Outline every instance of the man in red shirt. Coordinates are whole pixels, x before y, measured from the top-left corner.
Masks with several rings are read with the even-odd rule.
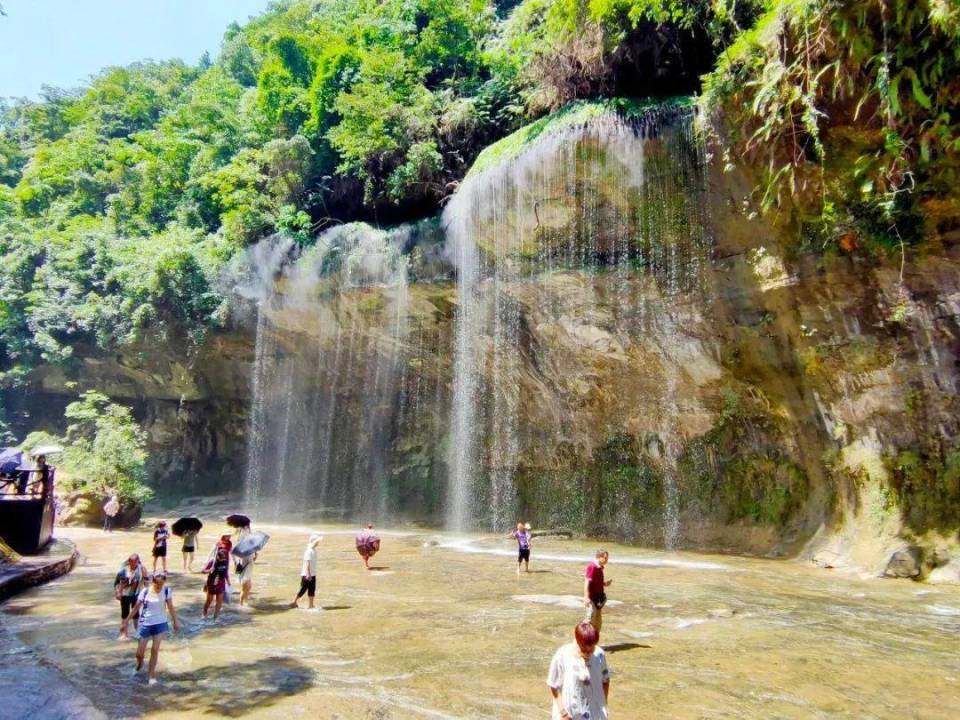
[[[586,610],[584,621],[590,623],[599,632],[602,625],[602,609],[606,601],[605,588],[612,584],[612,580],[604,581],[604,566],[608,563],[609,553],[603,549],[598,549],[595,555],[595,559],[585,569],[584,595],[584,606]]]

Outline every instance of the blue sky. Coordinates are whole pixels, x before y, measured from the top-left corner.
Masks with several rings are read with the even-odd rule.
[[[268,6],[270,0],[0,0],[7,17],[0,16],[0,96],[24,96],[36,98],[43,84],[67,88],[76,87],[105,66],[127,64],[138,60],[179,58],[194,64],[206,50],[215,58],[224,31],[229,23],[236,20],[242,23]]]

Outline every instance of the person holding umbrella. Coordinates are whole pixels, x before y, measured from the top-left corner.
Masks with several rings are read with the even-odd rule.
[[[183,556],[183,567],[185,572],[193,572],[192,565],[194,558],[194,554],[198,547],[197,537],[200,529],[204,526],[198,518],[192,517],[184,517],[179,519],[173,524],[172,529],[173,534],[183,538],[182,552]]]
[[[253,552],[249,554],[240,555],[236,552],[240,547],[243,540],[251,536],[252,532],[250,526],[247,525],[238,529],[236,547],[233,554],[236,559],[235,570],[237,574],[241,589],[239,604],[241,608],[247,606],[252,589],[252,583],[253,565],[258,556],[257,552]]]
[[[238,576],[241,586],[240,607],[247,606],[252,589],[252,579],[253,565],[256,561],[259,553],[269,540],[269,536],[261,532],[252,532],[249,524],[239,528],[238,539],[233,548],[232,553],[236,561],[235,570]]]
[[[322,535],[314,534],[310,536],[303,555],[301,571],[301,583],[299,591],[291,605],[291,609],[298,607],[298,602],[305,592],[308,596],[309,609],[314,609],[316,586],[317,562],[317,556],[316,547],[322,539]]]
[[[363,560],[366,569],[369,570],[369,559],[379,551],[380,547],[380,539],[373,529],[374,527],[372,523],[368,523],[364,529],[356,536],[356,547],[358,552]]]

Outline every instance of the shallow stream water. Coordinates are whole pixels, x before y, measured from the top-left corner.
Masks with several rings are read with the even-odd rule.
[[[112,595],[113,575],[130,551],[149,555],[150,533],[62,529],[59,534],[75,541],[85,558],[71,575],[12,599],[2,607],[4,625],[56,666],[109,717],[165,717],[376,718],[549,718],[549,694],[544,681],[552,652],[569,638],[581,614],[582,571],[593,545],[551,537],[534,539],[532,573],[515,576],[513,543],[507,538],[451,536],[423,531],[382,533],[383,545],[367,573],[353,547],[353,528],[261,526],[272,538],[255,567],[253,610],[245,613],[230,605],[217,625],[200,621],[203,576],[180,573],[179,545],[170,545],[171,586],[184,628],[175,639],[165,641],[160,657],[161,684],[148,688],[143,677],[131,677],[135,643],[117,640],[119,608]],[[611,604],[605,611],[602,639],[612,671],[610,718],[960,718],[960,590],[901,581],[852,578],[789,561],[666,553],[610,545]],[[286,609],[299,585],[300,558],[310,530],[321,531],[317,612]],[[203,532],[198,568],[215,533]]]

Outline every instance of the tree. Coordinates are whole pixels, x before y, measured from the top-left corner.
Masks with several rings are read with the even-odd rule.
[[[68,405],[64,417],[70,421],[65,437],[64,469],[73,477],[73,488],[104,495],[113,489],[122,499],[142,503],[153,495],[152,490],[145,484],[147,455],[146,448],[146,434],[133,418],[129,408],[111,402],[107,396],[92,390],[83,394],[79,400]]]

